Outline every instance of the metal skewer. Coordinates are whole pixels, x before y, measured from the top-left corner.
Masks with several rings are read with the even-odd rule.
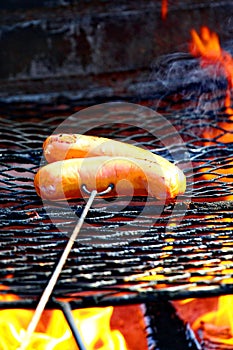
[[[48,301],[57,282],[59,276],[61,272],[69,254],[75,241],[76,240],[88,212],[97,194],[102,195],[111,191],[113,186],[109,186],[105,191],[101,192],[97,192],[96,190],[92,190],[91,192],[86,189],[85,185],[83,185],[82,189],[90,195],[83,211],[70,237],[65,248],[51,277],[46,287],[43,292],[32,318],[26,331],[25,336],[21,344],[16,350],[26,350],[27,346],[29,345],[30,339],[37,326],[46,305]]]

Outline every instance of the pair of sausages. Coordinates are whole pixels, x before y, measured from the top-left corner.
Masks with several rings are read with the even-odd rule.
[[[151,196],[160,199],[173,199],[178,195],[184,193],[186,186],[186,180],[184,174],[179,168],[162,157],[154,154],[151,152],[133,145],[122,142],[100,137],[75,134],[62,134],[58,135],[53,135],[47,138],[43,145],[44,155],[49,164],[40,168],[34,179],[34,184],[38,195],[45,199],[54,200],[60,200],[80,198],[88,196],[82,189],[84,184],[89,191],[95,189],[99,192],[105,191],[111,184],[111,191],[104,196],[125,196],[129,195],[140,196]]]

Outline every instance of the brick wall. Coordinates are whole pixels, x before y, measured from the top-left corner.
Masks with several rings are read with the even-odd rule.
[[[203,25],[207,25],[220,35],[221,40],[225,41],[231,37],[233,28],[232,20],[233,8],[232,1],[186,0],[169,0],[169,10],[166,21],[161,20],[161,0],[122,1],[100,0],[91,1],[85,0],[39,0],[9,0],[0,5],[1,14],[0,25],[0,98],[21,97],[33,98],[40,96],[51,98],[60,94],[72,95],[79,99],[89,96],[128,96],[135,92],[135,85],[142,82],[146,84],[149,79],[152,62],[161,55],[179,51],[188,52],[187,44],[190,39],[190,29],[194,26],[197,30]]]

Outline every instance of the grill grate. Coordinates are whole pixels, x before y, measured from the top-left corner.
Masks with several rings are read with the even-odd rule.
[[[163,205],[154,199],[146,199],[149,204],[145,207],[146,198],[135,198],[129,203],[124,199],[111,201],[103,206],[101,201],[97,199],[90,212],[78,240],[75,244],[53,293],[54,298],[72,299],[71,307],[79,307],[113,305],[160,299],[173,299],[210,294],[215,295],[233,292],[231,279],[233,266],[232,239],[231,235],[232,229],[233,204],[230,200],[233,192],[231,176],[222,174],[223,167],[232,173],[232,148],[230,143],[226,145],[216,139],[209,146],[202,132],[215,125],[217,129],[219,120],[227,121],[227,116],[218,112],[218,120],[211,112],[204,115],[185,111],[165,115],[179,131],[185,142],[191,158],[193,169],[185,169],[188,182],[187,192],[179,200],[174,212],[174,204]],[[76,221],[58,202],[48,216],[49,208],[42,204],[34,189],[33,178],[40,164],[42,142],[67,115],[82,108],[59,104],[56,108],[45,106],[21,106],[16,114],[14,106],[3,113],[0,124],[3,135],[1,140],[0,185],[1,194],[0,279],[0,283],[8,288],[1,293],[15,293],[23,299],[15,303],[21,307],[30,307],[42,292],[51,273],[66,244],[67,236],[73,230]],[[106,125],[97,131],[102,136],[128,141],[147,147],[168,158],[175,152],[179,152],[179,146],[174,146],[170,153],[156,140],[144,132],[125,125],[114,127]],[[82,200],[69,203],[72,210],[79,216],[85,204]],[[64,116],[58,118],[53,116],[64,111]],[[172,136],[163,131],[164,138]],[[153,130],[148,120],[148,129]],[[177,164],[182,166],[182,158]],[[191,195],[192,202],[188,203]]]

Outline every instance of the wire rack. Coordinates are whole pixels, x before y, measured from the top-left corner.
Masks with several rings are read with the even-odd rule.
[[[233,158],[232,144],[221,141],[222,134],[229,134],[229,126],[231,122],[222,109],[218,110],[217,117],[211,111],[205,114],[185,109],[182,113],[173,110],[166,110],[166,116],[179,132],[184,141],[189,154],[191,167],[184,169],[187,179],[187,192],[175,203],[162,204],[157,200],[150,198],[117,199],[110,200],[103,205],[101,200],[96,199],[89,213],[80,235],[71,252],[48,305],[57,307],[59,300],[69,300],[70,308],[113,305],[153,301],[161,299],[170,300],[196,296],[228,294],[233,290],[232,277],[233,265],[232,240],[233,190],[232,178]],[[37,196],[33,183],[33,178],[40,165],[42,153],[42,143],[64,119],[68,115],[80,110],[83,106],[68,105],[60,102],[56,107],[48,105],[29,105],[1,107],[2,115],[0,122],[1,135],[0,190],[1,216],[0,255],[0,282],[4,287],[2,293],[13,293],[19,296],[20,300],[13,302],[1,302],[2,307],[34,307],[36,301],[41,294],[85,205],[84,199],[70,202],[68,213],[60,203],[55,203],[52,210]],[[144,131],[123,124],[118,126],[106,125],[98,129],[98,135],[135,143],[169,159],[180,148],[175,143],[170,152],[162,146],[160,142]],[[176,164],[182,167],[184,162],[180,159]],[[164,137],[171,137],[164,129]],[[148,120],[148,128],[154,129]]]

